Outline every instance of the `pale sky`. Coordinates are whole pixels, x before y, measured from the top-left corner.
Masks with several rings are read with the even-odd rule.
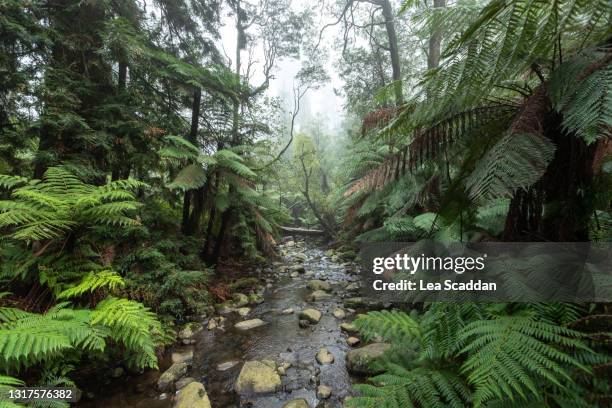
[[[331,46],[337,33],[337,27],[330,27],[324,31],[320,47],[328,50],[330,57],[323,66],[331,80],[318,89],[309,91],[302,100],[299,118],[320,117],[323,123],[322,125],[330,130],[337,129],[344,118],[344,98],[335,94],[334,89],[341,89],[342,83],[334,68],[337,58]],[[291,59],[284,59],[276,62],[277,67],[274,71],[274,77],[267,92],[269,96],[283,97],[283,93],[289,96],[288,105],[283,107],[289,112],[293,109],[291,96],[294,76],[299,71],[301,64],[299,60]],[[223,26],[220,30],[222,43],[221,48],[234,63],[236,40],[235,20],[233,16],[228,16],[227,11],[222,14]],[[292,0],[292,6],[297,10],[303,10],[307,5],[320,4],[319,0]],[[254,84],[258,84],[263,76],[261,72],[261,64],[252,80]],[[263,60],[263,51],[260,44],[255,51],[255,59]],[[241,55],[243,61],[248,60],[248,51],[244,50]],[[327,19],[320,23],[316,17],[315,24],[323,26],[329,20]],[[317,27],[317,36],[319,28]]]

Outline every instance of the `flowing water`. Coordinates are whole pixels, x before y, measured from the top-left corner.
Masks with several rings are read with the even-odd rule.
[[[196,337],[192,367],[187,375],[205,384],[213,408],[245,407],[266,408],[280,408],[288,401],[298,398],[305,398],[311,406],[340,407],[343,399],[351,393],[352,379],[345,368],[345,354],[350,348],[346,342],[346,336],[338,325],[353,318],[349,309],[345,319],[338,319],[331,313],[337,308],[343,308],[342,301],[347,284],[359,278],[350,272],[351,266],[335,262],[319,247],[310,243],[296,241],[296,246],[285,246],[282,262],[276,262],[261,273],[268,283],[264,296],[264,302],[252,308],[248,316],[243,318],[234,313],[227,314],[222,329],[209,330],[205,328]],[[281,377],[282,385],[281,390],[273,394],[239,396],[234,391],[234,384],[239,374],[243,363],[249,360],[274,360],[278,365],[287,362],[292,364]],[[96,404],[84,406],[167,408],[171,406],[171,398],[162,396],[136,381],[128,381],[119,385],[122,390],[108,397],[96,398]],[[314,302],[306,300],[312,291],[306,286],[311,279],[325,280],[332,284],[332,291],[329,299]],[[315,308],[323,314],[320,322],[305,328],[299,326],[298,312],[306,308]],[[263,326],[243,332],[234,329],[233,325],[240,320],[259,318],[267,323]],[[319,365],[314,357],[323,346],[335,356],[333,364]],[[324,400],[318,399],[316,389],[320,383],[332,388],[331,398]],[[291,277],[291,266],[303,263],[298,256],[305,258],[303,262],[306,273]],[[223,370],[217,369],[219,364],[237,362],[233,367]],[[293,314],[283,314],[282,310],[295,309]]]

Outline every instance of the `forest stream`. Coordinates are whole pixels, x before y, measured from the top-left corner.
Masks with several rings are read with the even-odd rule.
[[[352,379],[346,368],[346,354],[351,348],[347,343],[348,334],[339,326],[353,319],[356,310],[344,308],[343,299],[351,296],[350,292],[358,289],[357,266],[351,263],[343,263],[314,242],[298,240],[281,245],[282,259],[271,263],[261,271],[261,279],[267,283],[262,302],[241,317],[236,310],[220,310],[219,316],[202,321],[203,329],[194,334],[195,345],[175,347],[162,365],[162,371],[172,362],[187,360],[190,365],[185,381],[177,380],[176,388],[193,380],[204,384],[213,407],[234,407],[281,408],[290,401],[303,398],[313,407],[340,407],[344,398],[350,394]],[[161,393],[156,388],[158,374],[146,373],[129,381],[116,383],[95,397],[95,406],[124,407],[170,407],[172,403],[171,392]],[[282,384],[276,392],[259,393],[243,392],[239,395],[235,390],[236,382],[245,361],[257,361],[277,367]],[[307,324],[299,312],[306,309],[314,309],[321,312],[320,322]],[[247,330],[240,330],[233,327],[237,322],[261,319],[265,325]],[[333,357],[333,363],[318,362],[316,354],[326,348]],[[324,399],[320,393],[326,389],[320,385],[329,387],[332,395]],[[93,406],[84,401],[80,406],[86,407]],[[314,292],[317,299],[312,298]]]

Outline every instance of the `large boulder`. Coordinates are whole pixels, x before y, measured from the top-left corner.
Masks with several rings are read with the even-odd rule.
[[[303,320],[307,320],[312,323],[318,323],[320,320],[322,315],[321,312],[315,309],[310,308],[308,309],[302,310],[299,314],[299,318]]]
[[[172,364],[159,378],[157,384],[159,390],[163,392],[169,390],[174,383],[182,377],[185,376],[188,370],[188,365],[184,362]]]
[[[310,408],[310,406],[307,401],[303,398],[299,398],[290,401],[285,404],[284,404],[282,408]]]
[[[267,323],[262,320],[257,318],[258,319],[252,319],[243,321],[235,324],[234,326],[237,330],[241,331],[245,331],[253,329],[262,326],[266,324]]]
[[[390,349],[391,345],[386,343],[374,343],[363,347],[351,350],[346,355],[346,363],[348,371],[354,374],[367,375],[373,375],[382,372],[381,367],[376,367],[376,360],[383,356],[384,353]]]
[[[327,291],[331,291],[332,287],[330,283],[328,282],[316,279],[315,279],[308,281],[308,288],[314,291],[320,290]]]
[[[260,361],[247,361],[242,368],[234,386],[234,390],[240,395],[251,394],[272,393],[281,388],[281,379],[275,368]]]
[[[192,382],[187,385],[178,392],[176,401],[172,408],[211,408],[211,404],[203,384],[199,382]]]

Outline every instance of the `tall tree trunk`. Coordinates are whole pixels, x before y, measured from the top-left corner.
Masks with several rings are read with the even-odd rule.
[[[116,143],[114,148],[116,153],[119,157],[117,161],[113,166],[111,170],[111,179],[114,181],[121,179],[127,173],[129,177],[129,164],[125,158],[125,152],[123,147],[118,143]],[[118,64],[118,80],[116,92],[120,97],[125,91],[127,79],[127,62],[120,60]],[[116,140],[118,140],[119,136],[116,136]]]
[[[236,28],[237,34],[235,60],[236,58],[235,71],[235,75],[237,79],[237,86],[236,93],[240,96],[241,88],[241,50],[245,48],[246,44],[246,39],[245,28],[242,24],[242,12],[240,0],[236,0],[235,8],[236,16]],[[220,256],[226,230],[231,221],[231,217],[233,212],[232,200],[235,194],[234,186],[230,186],[229,193],[230,206],[221,214],[221,224],[212,258],[212,263],[216,264]],[[241,107],[240,98],[233,99],[232,118],[232,131],[230,145],[232,147],[239,145],[241,143],[239,130],[240,118],[240,109]]]
[[[231,221],[232,209],[230,208],[225,211],[221,217],[221,223],[219,233],[215,243],[215,247],[213,253],[211,263],[213,264],[217,264],[221,254],[221,250],[225,240],[226,232]]]
[[[194,91],[192,110],[191,126],[188,139],[193,145],[198,146],[197,137],[199,121],[201,98],[201,90],[198,86]],[[182,232],[186,235],[192,235],[195,231],[190,211],[192,198],[194,195],[194,191],[189,190],[184,192],[182,219]]]
[[[383,16],[385,20],[385,25],[387,33],[389,45],[389,51],[391,59],[392,71],[392,78],[394,82],[394,92],[396,105],[399,106],[403,103],[403,95],[401,79],[401,69],[397,37],[395,26],[395,15],[389,0],[381,0],[380,3],[382,7]]]
[[[434,20],[434,24],[429,42],[427,64],[428,62],[428,69],[433,69],[438,67],[440,59],[441,43],[442,36],[441,23],[440,19],[436,18]],[[446,0],[434,0],[434,12],[439,8],[444,8],[446,5]]]

